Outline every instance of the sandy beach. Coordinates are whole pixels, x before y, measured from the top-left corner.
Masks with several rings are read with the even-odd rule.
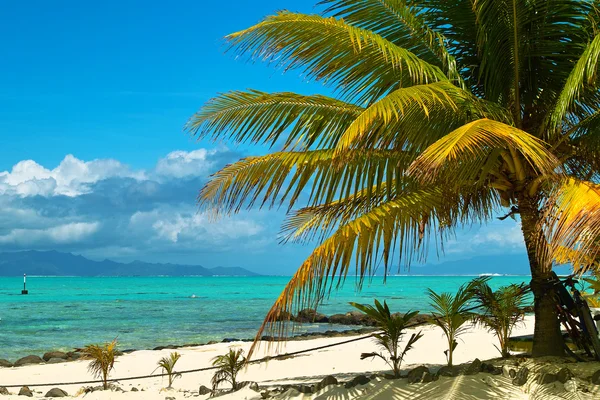
[[[587,383],[584,379],[600,369],[600,363],[571,363],[567,365],[575,374],[579,390],[570,393],[572,387],[558,382],[543,386],[536,382],[540,372],[556,372],[564,366],[559,360],[540,360],[534,362],[516,357],[506,361],[497,360],[496,365],[507,364],[516,369],[528,365],[530,370],[528,382],[522,386],[511,385],[511,377],[486,373],[455,377],[441,377],[434,382],[408,384],[407,379],[389,380],[373,374],[388,372],[389,368],[380,360],[359,360],[360,353],[377,350],[371,338],[292,357],[249,366],[239,375],[239,380],[259,383],[259,392],[247,388],[219,397],[223,399],[262,399],[261,392],[288,384],[314,385],[330,374],[336,377],[340,384],[327,386],[314,394],[303,394],[292,388],[282,393],[275,394],[270,398],[283,399],[461,399],[505,398],[509,399],[566,398],[591,399],[600,397],[600,386]],[[186,373],[174,382],[174,389],[166,390],[167,378],[152,378],[117,382],[124,392],[108,391],[84,392],[83,387],[92,385],[57,385],[31,386],[35,398],[43,398],[47,391],[57,386],[70,395],[90,399],[160,399],[209,398],[208,394],[198,395],[200,385],[210,386],[212,371]],[[87,368],[88,361],[83,361],[5,368],[0,369],[0,385],[29,385],[42,383],[84,381],[92,380]],[[424,336],[407,355],[403,367],[404,373],[420,365],[426,365],[433,372],[445,364],[444,342],[440,328],[430,325],[407,331],[407,337],[414,331],[421,330]],[[476,358],[482,361],[497,358],[496,338],[484,328],[471,326],[467,333],[461,336],[454,356],[456,365],[472,362]],[[111,377],[118,378],[151,374],[160,358],[174,350],[142,350],[119,356]],[[177,370],[186,370],[209,366],[212,358],[226,352],[230,347],[249,349],[250,342],[233,342],[177,349],[182,356],[177,365]],[[353,337],[335,337],[288,342],[279,353],[291,352],[345,341]],[[358,375],[365,375],[373,378],[369,383],[348,389],[343,384]],[[513,335],[532,334],[533,317],[527,317],[524,325],[517,327]],[[7,399],[23,399],[17,394],[20,388],[10,387]],[[262,346],[254,358],[265,356],[266,347]],[[278,353],[272,350],[271,355]]]

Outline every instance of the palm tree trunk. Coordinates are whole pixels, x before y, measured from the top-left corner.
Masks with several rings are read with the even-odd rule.
[[[523,234],[530,266],[532,277],[530,286],[534,296],[534,305],[535,321],[532,356],[536,357],[547,356],[564,356],[564,340],[560,331],[560,324],[558,319],[555,296],[548,283],[552,270],[551,260],[545,260],[537,250],[540,243],[540,233],[538,229],[539,211],[532,201],[528,199],[520,199],[519,206]]]

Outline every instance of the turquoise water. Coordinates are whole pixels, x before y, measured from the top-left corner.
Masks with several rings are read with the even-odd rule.
[[[29,295],[21,296],[22,278],[0,278],[0,358],[14,360],[26,354],[39,354],[54,349],[68,350],[91,343],[109,341],[118,336],[121,349],[134,348],[138,349],[151,348],[161,345],[198,343],[226,338],[253,338],[265,314],[288,281],[289,277],[99,277],[93,278],[71,277],[28,277]],[[334,293],[318,310],[328,315],[350,311],[349,301],[372,303],[373,298],[386,299],[393,311],[420,310],[425,313],[430,310],[424,291],[427,287],[439,291],[453,291],[473,277],[429,276],[390,276],[384,286],[381,277],[374,278],[371,284],[365,284],[361,293],[356,293],[353,278],[349,278],[343,289]],[[529,281],[529,277],[521,276],[493,277],[490,283],[492,287]],[[299,332],[338,329],[342,327],[326,324],[306,324]]]

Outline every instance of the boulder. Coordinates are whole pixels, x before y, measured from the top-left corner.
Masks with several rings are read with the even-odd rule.
[[[454,366],[451,367],[446,365],[447,366],[443,366],[437,371],[436,376],[454,377],[458,376],[460,371],[458,367]]]
[[[46,363],[50,364],[61,363],[66,362],[66,360],[61,358],[52,358],[46,361],[48,362]]]
[[[45,397],[49,397],[53,398],[58,397],[66,397],[69,395],[63,390],[58,388],[54,388],[50,390],[45,394]]]
[[[513,385],[517,386],[521,386],[525,384],[527,382],[529,371],[527,367],[522,367],[516,374],[513,380],[512,381]]]
[[[6,387],[1,386],[0,389],[0,395],[10,395],[10,393]]]
[[[479,373],[481,369],[482,364],[480,360],[477,358],[465,369],[464,374],[467,375],[473,375]]]
[[[569,380],[573,378],[575,376],[574,375],[570,369],[566,367],[564,367],[557,373],[557,377],[558,381],[564,384]]]
[[[53,358],[57,358],[65,360],[68,358],[68,354],[60,351],[51,351],[53,352],[48,352],[44,354],[42,358],[43,358],[44,361],[48,361]]]
[[[138,392],[139,391],[137,387],[132,387],[131,390],[131,392]]]
[[[36,355],[30,355],[25,357],[24,357],[16,361],[14,364],[15,367],[31,364],[39,364],[44,362],[44,360],[38,356]]]
[[[212,390],[207,387],[203,385],[202,384],[199,388],[199,394],[201,395],[212,394]]]
[[[14,365],[9,361],[4,359],[0,359],[0,367],[10,368]]]
[[[433,380],[430,372],[428,368],[424,366],[420,366],[415,368],[408,372],[408,383],[423,383],[430,382]]]
[[[591,379],[591,383],[598,385],[600,385],[600,369],[599,369],[592,375]]]
[[[481,364],[480,371],[483,372],[493,374],[497,371],[497,369],[493,364],[482,362]],[[501,369],[500,372],[501,374]]]
[[[338,380],[334,377],[330,375],[324,378],[318,383],[316,384],[315,388],[315,392],[319,391],[325,387],[330,385],[334,385],[338,384]]]
[[[77,359],[81,358],[81,354],[78,352],[68,352],[67,355],[67,359],[70,360],[79,360]]]
[[[23,386],[20,390],[18,394],[20,396],[33,397],[33,393],[32,392],[27,386]]]
[[[278,321],[293,321],[294,319],[293,315],[290,313],[286,311],[280,311],[279,315],[277,316],[275,320]]]
[[[538,383],[543,385],[546,384],[551,384],[557,381],[558,379],[556,374],[550,373],[541,373],[538,378]]]
[[[372,380],[364,375],[358,375],[344,385],[345,388],[350,388],[354,387],[358,385],[364,385],[370,382]]]
[[[315,322],[318,323],[326,323],[330,321],[327,316],[323,314],[317,312],[313,309],[304,309],[299,312],[295,319],[296,322],[307,323]]]

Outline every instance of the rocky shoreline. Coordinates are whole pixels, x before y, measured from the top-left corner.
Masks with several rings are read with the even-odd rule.
[[[287,315],[281,318],[282,321],[289,321],[296,324],[309,323],[354,326],[361,327],[356,329],[336,330],[329,330],[322,332],[316,332],[304,333],[287,337],[262,336],[261,340],[270,341],[289,341],[306,340],[318,338],[339,337],[350,336],[370,333],[374,331],[376,322],[364,314],[357,311],[351,311],[344,314],[334,314],[329,316],[319,313],[312,309],[305,309],[300,311],[295,315]],[[27,355],[13,362],[5,359],[0,359],[0,368],[9,368],[42,363],[51,364],[78,360],[81,356],[79,352],[75,351],[66,352],[53,350],[45,353],[41,356],[37,355]],[[211,341],[204,343],[191,343],[179,345],[170,345],[158,346],[151,349],[125,349],[118,354],[130,353],[139,350],[154,350],[175,349],[241,341],[250,343],[254,338],[224,338],[219,341]],[[415,319],[415,324],[424,324],[430,322],[432,316],[418,315]]]

